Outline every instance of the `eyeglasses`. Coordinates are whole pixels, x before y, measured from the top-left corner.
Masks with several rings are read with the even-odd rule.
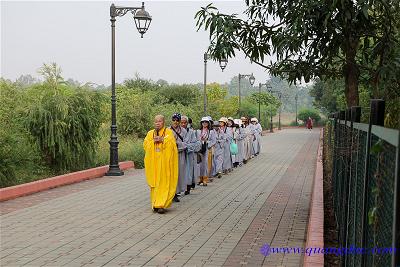
[[[176,122],[174,121],[179,122],[179,119],[172,119],[173,122]]]

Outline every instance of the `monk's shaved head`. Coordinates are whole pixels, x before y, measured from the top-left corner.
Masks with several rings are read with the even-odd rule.
[[[162,115],[156,115],[154,119],[154,125],[156,130],[158,130],[164,127],[165,121],[165,117]]]
[[[155,120],[163,120],[161,121],[165,122],[165,117],[163,115],[159,114],[160,115],[156,115],[154,119]]]

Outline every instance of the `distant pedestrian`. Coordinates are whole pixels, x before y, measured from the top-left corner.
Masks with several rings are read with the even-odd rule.
[[[313,127],[313,121],[311,117],[310,116],[307,120],[306,125],[307,129],[309,129],[311,131]]]

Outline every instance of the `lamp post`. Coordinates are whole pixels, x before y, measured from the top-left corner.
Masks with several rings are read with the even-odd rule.
[[[295,115],[296,113],[295,117],[296,116],[295,118],[296,126],[298,126],[298,121],[297,108],[298,98],[298,94],[296,91],[295,100]]]
[[[263,83],[259,83],[259,93],[258,108],[258,119],[261,123],[261,112],[260,114],[261,106],[261,88],[262,86],[266,86],[268,90],[269,87],[270,89],[270,85],[267,83],[261,84]]]
[[[117,136],[116,113],[116,105],[115,82],[115,25],[116,17],[121,17],[129,12],[133,15],[135,23],[137,29],[141,35],[141,38],[143,38],[143,34],[146,33],[150,25],[152,18],[146,10],[145,12],[144,2],[142,2],[142,7],[126,7],[116,6],[112,3],[110,7],[111,35],[112,42],[111,49],[111,80],[112,78],[111,89],[112,93],[111,98],[111,134],[109,143],[110,145],[110,163],[108,172],[105,174],[108,176],[120,176],[124,174],[119,168],[118,153],[118,146],[119,142]]]
[[[204,53],[204,78],[203,102],[203,106],[204,116],[208,115],[207,114],[207,91],[206,87],[207,81],[207,62],[210,57],[210,55],[206,53]],[[228,62],[227,58],[222,58],[224,59],[219,60],[219,64],[222,71],[226,68]]]
[[[272,90],[272,86],[271,89],[268,91],[271,93],[277,93],[280,101],[281,102],[282,97],[282,93],[280,91],[276,91]],[[281,122],[280,118],[281,116],[281,107],[279,108],[278,125],[278,130],[281,130]],[[271,121],[270,132],[273,132],[272,121],[272,111],[271,113]]]
[[[248,77],[249,79],[249,83],[250,81],[251,86],[253,86],[255,81],[255,78],[252,72],[252,74],[240,74],[239,72],[238,79],[238,89],[239,105],[239,110],[240,112],[241,104],[241,80],[242,78],[246,78]]]
[[[279,99],[281,104],[279,108],[278,123],[278,130],[281,130],[281,117],[282,103],[282,99],[281,101],[282,97],[282,95],[279,91]]]

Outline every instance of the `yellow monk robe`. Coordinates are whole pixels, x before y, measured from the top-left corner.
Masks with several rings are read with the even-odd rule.
[[[159,132],[159,136],[164,136],[164,142],[156,144],[154,142],[154,136],[156,136],[156,131],[154,130],[149,131],[144,141],[145,159],[144,159],[146,179],[150,189],[150,195],[152,208],[167,208],[170,206],[175,195],[178,179],[178,152],[176,142],[172,130],[163,127]]]

